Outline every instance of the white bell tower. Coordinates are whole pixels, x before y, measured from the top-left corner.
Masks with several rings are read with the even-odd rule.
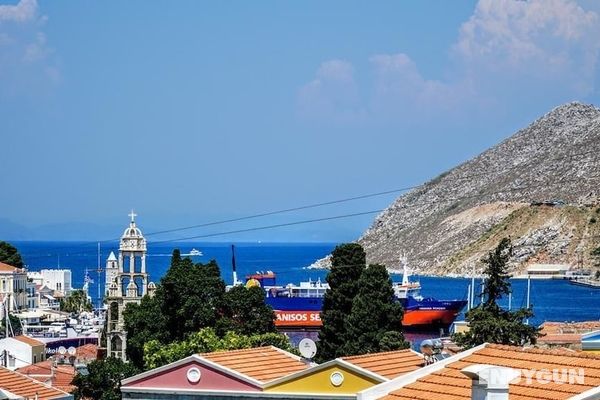
[[[107,319],[107,355],[112,356],[126,360],[126,334],[124,327],[123,312],[128,303],[140,303],[142,297],[148,293],[148,289],[154,289],[154,283],[148,283],[148,275],[146,271],[146,256],[147,250],[146,241],[141,231],[136,225],[135,219],[136,215],[133,210],[129,215],[131,219],[120,240],[118,260],[116,260],[117,268],[116,273],[108,285],[107,302],[108,306]],[[107,265],[107,281],[108,279],[108,263],[112,261],[110,256]]]

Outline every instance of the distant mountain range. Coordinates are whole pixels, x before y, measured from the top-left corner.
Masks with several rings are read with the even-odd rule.
[[[592,105],[569,103],[556,108],[503,142],[396,199],[374,222],[358,241],[366,250],[369,262],[380,262],[391,268],[398,267],[400,257],[405,253],[413,268],[422,273],[445,275],[469,273],[481,267],[479,261],[486,251],[496,246],[502,237],[510,236],[515,246],[512,267],[515,271],[523,269],[530,263],[563,263],[586,266],[591,264],[590,252],[600,244],[600,110]]]

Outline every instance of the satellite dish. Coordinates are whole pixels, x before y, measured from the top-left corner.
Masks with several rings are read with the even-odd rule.
[[[307,359],[311,359],[315,356],[317,352],[317,348],[316,344],[312,339],[308,338],[304,338],[299,342],[299,346],[298,346],[300,354],[305,358]]]
[[[67,351],[67,350],[64,346],[60,346],[58,349],[59,354],[64,355]]]
[[[69,355],[73,356],[76,355],[76,348],[72,346],[68,348],[67,351],[69,354]]]

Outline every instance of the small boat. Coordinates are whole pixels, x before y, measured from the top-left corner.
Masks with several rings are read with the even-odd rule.
[[[202,252],[194,248],[193,247],[187,255],[192,256],[202,256],[203,254]]]

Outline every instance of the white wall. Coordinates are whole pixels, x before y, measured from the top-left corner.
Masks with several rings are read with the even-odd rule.
[[[63,269],[44,269],[40,271],[43,278],[43,285],[44,285],[53,290],[59,291],[67,295],[71,292],[72,288],[72,281],[71,270]]]
[[[33,363],[33,348],[29,345],[13,338],[0,339],[0,355],[4,354],[5,349],[8,353],[8,369],[14,370],[28,365]],[[39,354],[37,356],[37,362],[42,361]],[[2,358],[2,364],[5,362]]]

